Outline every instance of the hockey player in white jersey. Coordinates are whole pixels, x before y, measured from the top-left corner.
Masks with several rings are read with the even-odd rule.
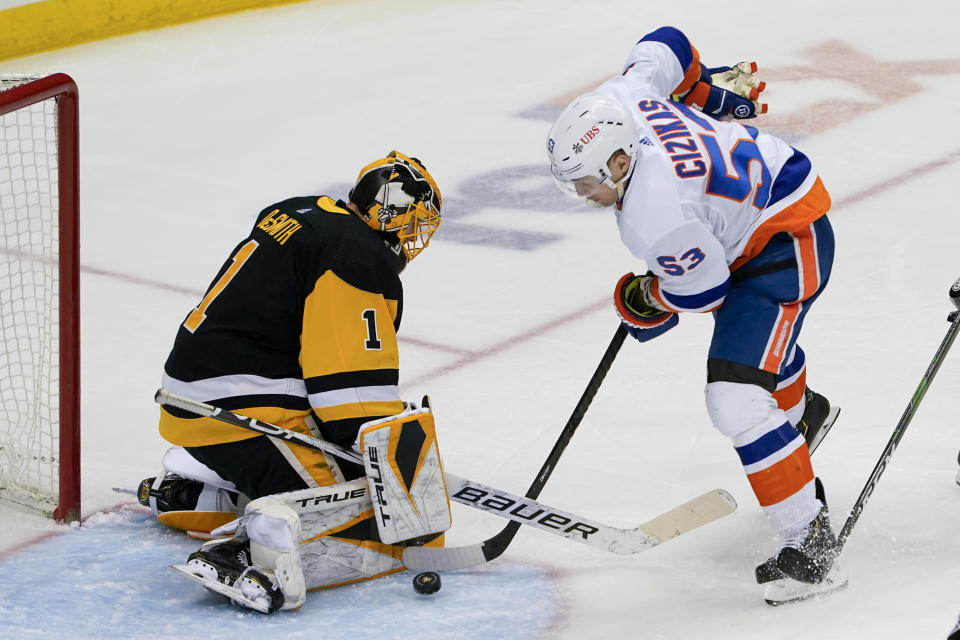
[[[745,62],[731,68],[707,69],[682,31],[666,26],[644,36],[632,49],[620,74],[574,100],[557,119],[546,140],[552,173],[561,190],[594,206],[613,207],[623,244],[650,269],[643,275],[625,274],[615,286],[615,308],[628,332],[642,342],[663,334],[678,323],[680,313],[712,313],[716,321],[707,361],[706,406],[715,428],[730,438],[771,528],[783,536],[783,547],[756,571],[759,582],[769,582],[767,600],[774,604],[841,586],[835,562],[837,551],[821,483],[814,475],[808,451],[814,446],[829,403],[806,388],[805,356],[797,341],[805,316],[828,282],[833,260],[834,237],[827,215],[830,197],[807,157],[780,139],[739,122],[766,110],[757,100],[763,87],[754,76],[755,67]]]

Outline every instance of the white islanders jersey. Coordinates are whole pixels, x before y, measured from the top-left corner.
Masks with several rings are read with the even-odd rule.
[[[633,114],[639,139],[636,162],[624,196],[618,204],[617,220],[623,243],[658,276],[650,290],[665,311],[709,312],[722,304],[729,285],[731,272],[756,255],[776,232],[800,230],[827,212],[830,198],[806,156],[778,138],[737,122],[722,122],[670,100],[668,96],[688,89],[699,76],[699,55],[679,31],[666,27],[646,36],[631,51],[622,74],[603,83],[595,92],[617,99]]]

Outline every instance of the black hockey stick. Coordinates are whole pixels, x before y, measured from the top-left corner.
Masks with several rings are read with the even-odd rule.
[[[906,409],[851,511],[838,537],[838,553],[840,552],[860,517],[866,502],[870,497],[922,400],[953,343],[960,327],[960,278],[952,284],[949,293],[951,301],[957,309],[948,316],[948,320],[951,324],[933,359],[908,404]]]
[[[520,528],[519,522],[510,522],[499,532],[483,542],[465,547],[441,548],[428,548],[412,547],[404,551],[404,564],[410,569],[429,568],[445,570],[463,569],[490,561],[502,555]],[[595,371],[551,451],[524,497],[535,500],[540,494],[562,454],[579,425],[618,353],[626,337],[626,329],[620,324]]]

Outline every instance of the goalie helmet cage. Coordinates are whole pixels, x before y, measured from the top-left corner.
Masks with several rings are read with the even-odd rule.
[[[57,73],[48,76],[0,74],[0,214],[4,220],[0,249],[0,500],[39,511],[62,522],[80,519],[80,466],[78,154],[78,88],[71,77]]]

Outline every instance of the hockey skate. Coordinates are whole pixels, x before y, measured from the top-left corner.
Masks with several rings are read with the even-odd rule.
[[[830,430],[839,414],[840,408],[831,406],[826,398],[807,387],[805,391],[805,408],[802,416],[795,428],[804,436],[810,456]],[[755,571],[756,579],[759,584],[765,584],[782,578],[783,576],[777,565],[777,555],[770,558],[762,564],[757,566]],[[817,479],[817,497],[825,504],[822,487]],[[960,471],[956,481],[960,486]]]
[[[805,391],[805,406],[803,414],[796,428],[804,437],[811,455],[830,430],[839,414],[841,408],[832,406],[826,398],[807,387]]]
[[[837,539],[830,525],[827,506],[824,505],[814,520],[801,529],[788,533],[786,540],[777,557],[777,566],[784,575],[797,581],[813,584],[822,582],[830,572],[838,555]]]
[[[185,509],[192,509],[197,503],[204,486],[203,482],[168,473],[161,480],[158,487],[155,488],[157,477],[146,478],[140,483],[137,493],[138,500],[141,505],[152,508],[151,498],[155,499],[158,512],[164,512]]]
[[[171,568],[189,578],[196,581],[209,590],[227,597],[235,604],[265,613],[271,613],[277,610],[283,605],[284,599],[282,592],[270,577],[256,567],[250,565],[249,540],[239,540],[232,538],[227,540],[208,543],[189,556],[187,563],[182,565],[172,565]]]
[[[767,603],[774,606],[798,601],[839,590],[847,586],[848,581],[841,573],[836,561],[839,552],[837,539],[831,527],[822,483],[816,478],[816,495],[822,506],[816,517],[804,527],[787,533],[783,545],[778,554],[756,568],[757,583],[767,584],[764,598]]]

